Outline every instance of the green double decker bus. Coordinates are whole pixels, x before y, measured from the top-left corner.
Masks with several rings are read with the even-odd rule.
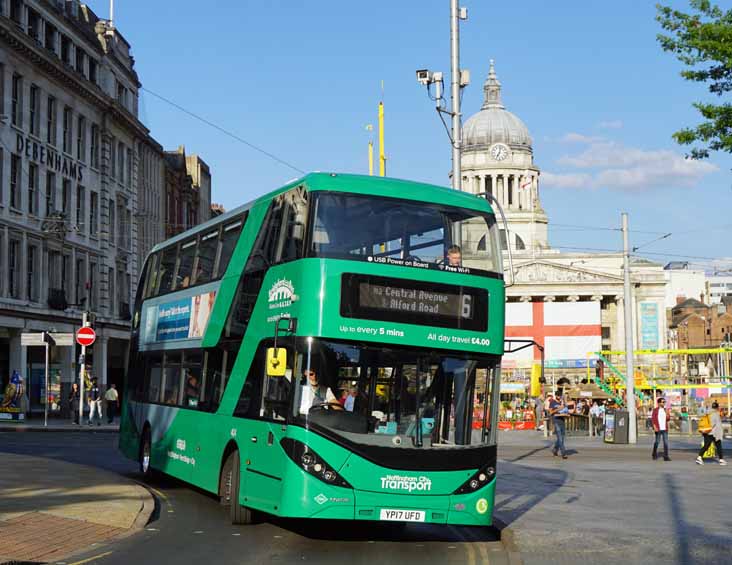
[[[219,496],[235,523],[250,523],[258,513],[289,517],[491,525],[496,478],[496,450],[500,363],[503,351],[505,295],[497,224],[493,210],[485,198],[431,185],[371,176],[313,173],[156,246],[146,259],[136,295],[119,445],[126,456],[139,461],[142,473],[164,472]]]

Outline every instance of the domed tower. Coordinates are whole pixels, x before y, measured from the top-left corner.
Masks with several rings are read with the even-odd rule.
[[[488,77],[484,85],[485,99],[480,111],[468,119],[463,126],[462,162],[462,190],[474,193],[489,192],[499,201],[505,212],[510,232],[502,243],[504,247],[510,242],[511,248],[519,253],[548,248],[547,225],[549,221],[539,201],[539,170],[533,163],[532,140],[524,123],[512,113],[506,110],[501,99],[501,85],[496,76],[493,59],[491,60]]]

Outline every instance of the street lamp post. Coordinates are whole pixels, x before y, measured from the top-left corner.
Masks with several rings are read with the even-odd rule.
[[[629,419],[628,438],[629,443],[633,444],[637,443],[637,421],[635,395],[634,384],[635,386],[634,367],[633,312],[630,271],[630,252],[628,236],[628,213],[621,213],[622,221],[624,269],[624,306],[626,353],[626,399]]]
[[[459,50],[459,20],[467,20],[467,8],[458,6],[458,0],[450,0],[450,57],[451,79],[451,109],[446,109],[444,105],[443,90],[443,72],[435,72],[425,69],[416,71],[417,81],[427,87],[431,99],[430,86],[435,85],[435,94],[433,99],[436,103],[436,110],[446,129],[451,143],[452,155],[452,175],[451,183],[454,190],[461,190],[461,156],[462,134],[460,103],[460,90],[469,83],[469,71],[460,69]],[[462,234],[460,224],[456,222],[453,225],[452,242],[461,246]],[[447,113],[451,118],[451,128],[448,128],[442,115]]]

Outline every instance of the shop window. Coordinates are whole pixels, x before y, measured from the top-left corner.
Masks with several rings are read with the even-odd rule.
[[[20,179],[21,169],[20,156],[11,153],[10,182],[10,207],[16,210],[20,210],[21,205],[20,198]]]
[[[39,87],[34,84],[32,84],[29,91],[29,111],[30,133],[37,137],[40,135],[40,101],[41,95]]]
[[[87,142],[86,119],[80,115],[77,120],[77,158],[81,161],[86,161],[86,148]]]
[[[32,163],[28,167],[28,214],[35,217],[38,213],[38,183],[39,181],[38,166]]]
[[[41,19],[39,14],[34,10],[28,7],[27,16],[27,34],[40,44],[41,37],[40,34],[41,28]]]
[[[22,76],[13,73],[12,79],[11,102],[11,121],[13,125],[19,128],[22,128],[23,122],[23,98],[22,94],[23,80]]]
[[[89,79],[92,83],[97,84],[98,78],[98,64],[95,59],[90,57],[89,60]]]
[[[56,41],[57,29],[49,22],[45,22],[45,46],[47,50],[55,54],[57,49],[56,45]]]
[[[9,296],[12,298],[20,298],[20,242],[15,240],[10,240],[9,245],[8,267],[9,271]]]
[[[77,72],[85,76],[85,63],[86,53],[81,49],[77,47],[76,50],[76,63],[75,67]]]
[[[69,154],[71,153],[72,139],[72,109],[68,106],[64,108],[63,115],[63,133],[62,146],[63,152]]]
[[[71,54],[72,44],[70,39],[66,36],[62,34],[61,37],[61,57],[62,61],[68,65],[71,65]]]
[[[46,141],[50,144],[55,146],[57,141],[57,102],[55,98],[50,95],[47,100],[47,132]]]

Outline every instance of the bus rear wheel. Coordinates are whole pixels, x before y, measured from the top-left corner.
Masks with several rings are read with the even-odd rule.
[[[231,524],[242,525],[252,524],[254,522],[253,511],[239,503],[241,468],[240,456],[238,451],[233,451],[227,458],[222,468],[220,487],[220,493],[221,503],[229,507]]]

